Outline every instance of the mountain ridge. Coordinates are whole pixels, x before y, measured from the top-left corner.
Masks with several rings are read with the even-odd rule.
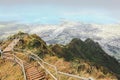
[[[52,46],[52,50],[60,57],[64,57],[65,59],[69,61],[70,60],[71,62],[71,60],[73,61],[77,59],[78,60],[82,59],[85,60],[95,63],[95,65],[103,66],[107,68],[109,70],[116,74],[117,74],[118,78],[120,78],[120,68],[119,70],[120,65],[118,61],[113,57],[109,56],[108,54],[104,52],[100,45],[96,42],[95,42],[91,39],[89,38],[84,41],[81,40],[77,38],[74,39],[68,44],[62,47],[57,44],[57,45],[54,46],[56,47]],[[54,49],[57,48],[57,50]],[[59,49],[60,47],[60,51]],[[114,65],[116,66],[113,66]]]

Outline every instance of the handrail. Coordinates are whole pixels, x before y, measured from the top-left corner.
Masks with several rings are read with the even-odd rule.
[[[44,63],[54,68],[55,68],[57,67],[46,62],[42,59],[36,55],[31,52],[29,55],[33,55],[34,56],[38,59],[36,60],[40,60],[43,64]],[[21,50],[25,52],[28,52],[26,53],[24,54],[28,55],[27,53],[30,53],[28,51],[20,49],[15,49],[17,50]]]
[[[22,60],[13,54],[8,54],[12,56],[14,61],[16,62],[21,66],[24,77],[24,80],[27,80],[25,70],[24,65]]]
[[[58,73],[64,75],[76,78],[84,80],[92,80],[87,78],[86,78],[75,75],[70,74],[58,71]]]
[[[28,51],[20,49],[13,49],[16,50],[21,50],[25,52],[26,52],[25,55],[29,55],[32,59],[36,60],[39,65],[49,74],[50,74],[50,76],[55,80],[59,80],[56,78],[58,73],[57,71],[57,68],[53,65],[50,64],[46,62],[43,61],[45,60],[43,60],[36,55],[32,53],[29,53]],[[46,64],[54,68],[56,73],[56,77],[47,69],[44,67],[44,64]],[[42,64],[40,62],[41,60]],[[34,57],[33,58],[33,56],[34,56]]]
[[[46,70],[46,72],[50,74],[52,77],[53,78],[55,79],[53,80],[59,80],[47,69],[39,62],[38,61],[39,66],[40,64],[42,68]]]
[[[16,50],[22,50],[22,51],[27,52],[27,53],[25,53],[27,55],[27,53],[29,53],[29,55],[33,56],[32,55],[35,56],[36,58],[33,59],[37,61],[38,60],[39,64],[44,67],[39,61],[39,59],[42,63],[46,64],[54,68],[56,72],[56,75],[58,75],[58,74],[66,75],[66,76],[73,77],[73,78],[82,79],[82,80],[93,80],[89,78],[80,77],[81,76],[73,75],[73,74],[68,74],[68,73],[61,72],[57,70],[57,67],[46,62],[35,54],[32,53],[32,52],[29,52],[25,50],[22,50],[22,49],[16,49]],[[33,57],[32,57],[33,58]],[[58,78],[58,77],[57,78]],[[57,80],[58,80],[58,79]]]
[[[20,64],[23,64],[22,60],[18,58],[18,57],[13,54],[12,55],[14,58],[15,60],[16,58],[17,62],[20,62]]]
[[[81,76],[73,75],[73,74],[68,74],[68,73],[61,72],[57,70],[56,66],[52,65],[48,63],[43,61],[41,58],[36,55],[35,54],[31,53],[33,55],[37,56],[37,58],[43,61],[43,63],[47,64],[48,65],[52,67],[56,70],[57,76],[58,74],[66,75],[66,76],[70,76],[70,77],[77,78],[77,79],[82,79],[82,80],[89,80],[88,78],[80,77]],[[91,80],[91,79],[90,80]]]
[[[28,80],[27,79],[24,66],[23,61],[19,58],[13,54],[9,54],[10,55],[12,56],[14,61],[16,62],[21,66],[24,77],[24,80]],[[3,57],[5,53],[4,53],[8,48],[8,51],[10,47],[10,51],[14,52],[13,49],[15,45],[16,45],[19,40],[20,39],[15,39],[7,46],[9,47],[6,47],[3,51],[4,54],[2,54],[1,59]],[[8,55],[8,54],[7,54],[7,55]]]
[[[24,76],[24,80],[28,80],[27,79],[24,66],[23,61],[19,58],[17,56],[13,55],[16,60],[15,60],[22,68],[22,69]],[[19,62],[20,60],[20,64]],[[17,60],[19,61],[16,61]]]
[[[30,57],[35,60],[36,60],[39,65],[49,74],[50,74],[50,75],[54,80],[58,80],[49,70],[44,67],[44,65],[40,63],[41,62],[37,60],[39,59],[33,57],[33,56]]]

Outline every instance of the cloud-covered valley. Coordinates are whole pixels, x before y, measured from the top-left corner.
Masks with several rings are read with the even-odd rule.
[[[0,39],[4,39],[8,36],[18,32],[19,31],[23,31],[29,33],[35,33],[37,34],[49,44],[56,44],[54,43],[66,44],[70,42],[72,40],[70,39],[77,38],[82,38],[80,39],[85,40],[87,38],[91,38],[96,41],[100,43],[100,44],[106,52],[107,52],[111,55],[117,57],[115,58],[120,59],[120,24],[103,25],[93,24],[89,24],[77,22],[67,21],[65,21],[59,24],[53,25],[45,25],[41,24],[35,25],[22,24],[14,23],[1,23],[0,26],[0,37],[1,35]]]

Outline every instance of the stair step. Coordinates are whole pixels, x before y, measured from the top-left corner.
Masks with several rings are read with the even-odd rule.
[[[43,72],[39,72],[36,67],[33,67],[26,70],[27,79],[30,80],[36,80],[34,79],[38,80],[36,79],[40,80],[41,79],[39,78],[44,79],[40,77],[42,77],[46,74]]]
[[[30,75],[33,75],[40,74],[37,70],[36,72],[29,72],[26,74]]]
[[[23,66],[27,69],[33,67],[33,65],[28,64],[30,65],[25,65]]]
[[[40,80],[45,79],[45,76],[43,76],[43,77],[35,79],[33,80]]]
[[[39,71],[33,66],[30,67],[32,68],[26,68],[27,71]]]
[[[39,72],[37,71],[33,72],[29,72],[28,74],[30,75],[39,74]]]
[[[40,72],[36,71],[37,72],[31,72],[27,73],[30,75],[39,74],[41,75],[42,74],[46,74],[44,72]]]
[[[30,77],[34,77],[43,75],[45,74],[41,74],[37,73],[38,74],[27,74],[29,78]]]
[[[35,76],[30,76],[30,79],[35,80],[33,79],[37,79],[45,75],[33,75]]]

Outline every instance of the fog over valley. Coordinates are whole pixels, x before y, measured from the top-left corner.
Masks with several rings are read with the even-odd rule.
[[[62,44],[66,44],[70,42],[73,38],[79,38],[83,40],[90,38],[100,43],[100,44],[105,51],[111,55],[117,57],[115,58],[120,59],[120,24],[109,24],[105,25],[99,24],[90,24],[79,22],[68,21],[64,21],[58,24],[39,24],[35,25],[27,24],[19,24],[15,22],[11,23],[12,22],[1,23],[0,26],[0,38],[1,40],[6,38],[8,36],[18,32],[19,31],[21,31],[29,33],[33,33],[38,34],[41,38],[47,42],[47,44],[55,44],[57,43]]]

